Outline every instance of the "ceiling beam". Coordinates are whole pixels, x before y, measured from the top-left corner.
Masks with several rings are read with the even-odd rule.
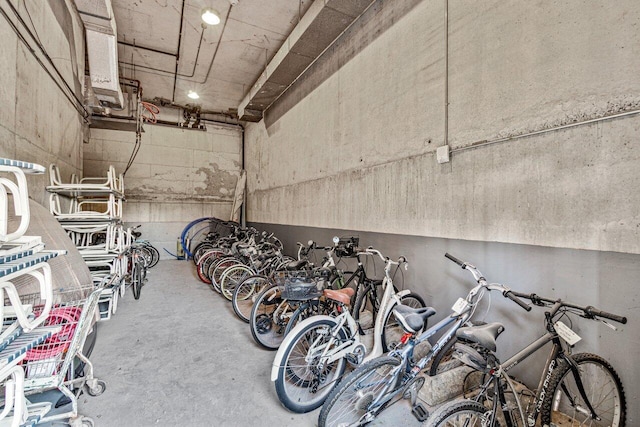
[[[373,0],[316,0],[311,6],[274,56],[245,96],[238,108],[238,115],[241,120],[256,121],[269,106],[283,94],[306,70],[373,2]]]

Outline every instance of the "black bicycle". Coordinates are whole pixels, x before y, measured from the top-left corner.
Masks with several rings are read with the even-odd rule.
[[[456,357],[465,364],[484,374],[485,379],[473,393],[477,395],[472,399],[454,402],[443,406],[432,414],[427,425],[432,427],[451,426],[514,426],[535,425],[539,417],[542,425],[563,426],[593,426],[624,427],[626,415],[626,401],[620,377],[611,365],[602,357],[589,353],[570,354],[570,348],[581,338],[562,320],[569,320],[568,314],[574,314],[583,318],[600,321],[616,329],[603,319],[608,319],[624,324],[628,321],[625,317],[604,312],[591,306],[584,307],[535,295],[512,292],[516,297],[529,300],[535,305],[550,308],[545,314],[546,333],[501,364],[495,354],[497,337],[505,329],[497,323],[476,327],[461,328],[457,332]],[[513,382],[508,374],[509,370],[550,342],[552,347],[540,379],[538,390],[527,411]]]

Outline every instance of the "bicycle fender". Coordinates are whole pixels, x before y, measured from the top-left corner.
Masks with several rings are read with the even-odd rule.
[[[315,315],[303,320],[294,327],[285,337],[278,349],[272,365],[271,376],[271,380],[273,383],[277,379],[279,370],[283,365],[283,359],[288,348],[292,343],[295,337],[298,336],[299,332],[307,328],[309,324],[321,319],[326,319],[335,323],[335,318],[327,315]]]
[[[395,295],[401,298],[411,293],[411,291],[407,289],[408,290],[403,290],[396,293]]]

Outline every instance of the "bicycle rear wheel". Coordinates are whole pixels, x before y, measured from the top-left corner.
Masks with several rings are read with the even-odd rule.
[[[291,313],[293,311],[286,300],[281,297],[284,286],[279,286],[275,284],[264,289],[258,296],[251,312],[250,319],[250,328],[252,336],[256,342],[263,347],[270,350],[277,350],[284,338],[284,332]]]
[[[348,375],[328,396],[320,412],[318,427],[347,426],[357,426],[364,425],[370,422],[384,406],[372,412],[370,405],[382,393],[386,393],[397,389],[401,385],[397,382],[403,374],[399,370],[400,360],[389,356],[383,356],[365,363]]]
[[[626,420],[626,402],[623,387],[619,376],[610,364],[603,358],[594,354],[582,353],[571,356],[578,366],[579,374],[587,397],[600,420],[591,418],[589,409],[578,390],[577,384],[569,364],[565,362],[559,364],[549,381],[549,389],[554,392],[546,394],[542,404],[541,417],[542,425],[551,424],[562,426],[567,425],[624,427]]]

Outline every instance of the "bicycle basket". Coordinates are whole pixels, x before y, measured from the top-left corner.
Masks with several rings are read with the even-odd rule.
[[[282,295],[283,299],[301,301],[320,297],[322,294],[321,280],[315,275],[313,271],[306,271],[292,271],[281,274],[276,278],[276,282],[284,288]]]
[[[340,257],[354,257],[356,254],[357,248],[359,244],[359,237],[349,237],[345,238],[339,238],[335,251],[336,255]]]

